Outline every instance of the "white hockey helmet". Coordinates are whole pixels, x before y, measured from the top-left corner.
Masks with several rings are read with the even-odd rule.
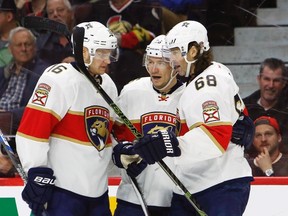
[[[83,27],[85,31],[84,30],[83,46],[87,48],[89,52],[91,59],[90,63],[91,61],[92,63],[92,58],[94,57],[97,50],[98,49],[109,49],[114,50],[110,56],[110,60],[113,62],[118,60],[119,53],[118,50],[117,39],[114,35],[109,29],[99,22],[93,21],[89,22],[84,22],[77,25],[77,27]],[[73,45],[73,34],[71,39]]]
[[[144,54],[143,61],[143,67],[144,65],[149,73],[149,69],[148,64],[150,61],[149,62],[149,57],[163,58],[162,59],[162,61],[167,62],[171,61],[170,60],[170,53],[171,53],[167,46],[166,40],[166,36],[164,35],[159,35],[153,39],[149,45],[147,45],[146,49],[146,53]]]
[[[166,36],[164,35],[160,35],[158,36],[152,40],[150,44],[146,47],[146,54],[147,56],[156,57],[161,57],[166,59],[170,59],[170,51],[167,46],[166,41]]]
[[[167,34],[166,38],[169,49],[175,48],[177,47],[180,49],[182,56],[186,56],[186,55],[188,51],[188,46],[190,42],[196,42],[203,45],[201,50],[201,54],[204,51],[208,51],[210,47],[209,48],[209,43],[206,28],[200,23],[196,21],[186,20],[188,21],[183,21],[175,25]]]

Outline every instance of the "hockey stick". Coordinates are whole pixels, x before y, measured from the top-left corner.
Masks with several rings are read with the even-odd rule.
[[[0,137],[1,137],[0,141],[0,145],[2,145],[11,161],[13,165],[16,169],[22,179],[24,183],[25,186],[28,178],[24,170],[18,157],[14,152],[10,145],[6,139],[4,134],[2,132],[0,128]],[[42,214],[42,216],[47,216],[45,209]],[[34,216],[35,215],[31,212],[30,216]],[[45,207],[46,209],[46,204]]]
[[[83,59],[83,44],[84,32],[84,28],[76,27],[73,30],[73,43],[75,59],[76,59],[79,70],[85,75],[85,77],[89,79],[89,80],[107,103],[108,103],[108,105],[112,107],[116,114],[118,114],[120,109],[119,109],[113,101],[102,88],[94,78],[90,74],[87,70]],[[131,182],[133,187],[140,202],[143,211],[145,215],[145,216],[149,216],[150,215],[144,198],[136,179],[131,177]],[[117,112],[115,111],[118,110]]]
[[[83,44],[84,32],[84,28],[82,28],[76,27],[73,31],[73,43],[75,59],[76,59],[78,66],[80,70],[93,85],[96,88],[103,98],[120,118],[121,118],[124,123],[130,130],[137,139],[141,138],[143,135],[141,134],[124,114],[120,109],[107,94],[102,88],[98,82],[94,79],[87,70],[83,59]],[[188,190],[181,182],[173,172],[166,164],[163,160],[159,160],[158,164],[165,172],[176,185],[177,186],[184,192],[185,196],[190,203],[195,209],[200,216],[208,216],[205,212],[198,208],[196,202],[192,196],[192,195]],[[133,179],[132,177],[132,181],[133,183]]]
[[[4,136],[4,135],[0,129],[0,136],[1,138],[0,142],[4,149],[7,153],[7,154],[11,161],[14,167],[15,167],[23,181],[25,185],[27,182],[27,176],[22,166],[18,157],[14,152],[13,150]]]
[[[68,40],[70,43],[70,38],[71,34],[68,29],[66,25],[62,23],[43,17],[33,16],[26,16],[21,19],[21,24],[22,26],[30,29],[41,30],[45,30],[59,34],[64,35]]]

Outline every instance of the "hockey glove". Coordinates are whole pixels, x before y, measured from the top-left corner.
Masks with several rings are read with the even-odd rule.
[[[28,180],[22,192],[22,197],[24,201],[28,204],[32,211],[35,216],[41,216],[43,211],[44,211],[44,205],[51,199],[54,187],[55,179],[57,179],[53,175],[53,170],[49,168],[43,167],[37,167],[29,169],[28,174]]]
[[[140,158],[140,156],[135,153],[133,148],[133,144],[129,142],[121,142],[116,145],[113,149],[112,158],[113,162],[117,167],[126,169],[127,174],[131,177],[135,177],[139,175],[147,166],[147,163]]]
[[[147,135],[140,139],[134,146],[134,151],[138,154],[149,164],[153,164],[167,156],[173,157],[176,156],[180,156],[181,154],[180,148],[178,147],[179,143],[174,133],[169,131],[163,130],[157,132],[157,134]]]
[[[132,27],[130,23],[126,21],[114,21],[116,22],[112,22],[109,26],[109,29],[115,34],[123,34],[127,33],[131,31]]]
[[[150,43],[154,37],[152,33],[139,25],[140,24],[137,24],[133,27],[132,31],[135,35],[137,38],[139,43],[143,43],[142,42],[146,44]]]
[[[245,149],[249,149],[251,145],[253,142],[255,131],[255,127],[252,119],[248,116],[242,113],[239,117],[238,119],[233,126],[232,135],[231,141],[236,144],[241,145],[239,146],[244,146]]]

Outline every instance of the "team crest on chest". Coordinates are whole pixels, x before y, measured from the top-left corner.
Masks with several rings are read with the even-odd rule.
[[[216,102],[214,101],[207,101],[202,104],[203,114],[204,122],[207,123],[215,121],[219,121],[220,120],[219,109],[219,108]]]
[[[90,106],[92,107],[85,108],[84,115],[85,119],[86,135],[87,133],[89,139],[93,146],[95,146],[98,151],[100,151],[104,149],[108,138],[109,136],[110,116],[109,110],[107,108],[99,106]]]
[[[40,83],[37,87],[35,91],[32,99],[32,103],[35,104],[43,106],[45,106],[48,98],[49,93],[51,89],[51,87],[47,84],[44,83]]]
[[[176,115],[174,114],[163,112],[150,112],[152,113],[143,114],[141,117],[141,125],[143,133],[144,134],[152,134],[156,133],[160,130],[166,130],[173,131],[175,134],[176,119]]]

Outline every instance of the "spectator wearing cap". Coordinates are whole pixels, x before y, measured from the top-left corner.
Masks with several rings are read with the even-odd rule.
[[[261,116],[270,116],[276,118],[279,123],[281,130],[282,134],[282,142],[280,146],[281,152],[287,154],[288,152],[288,118],[287,93],[284,91],[286,86],[288,74],[284,63],[281,59],[273,58],[266,58],[261,64],[259,72],[257,79],[259,85],[259,89],[250,95],[243,99],[244,102],[248,110],[250,118],[254,121]]]
[[[3,0],[1,1],[0,2],[0,67],[5,66],[11,62],[12,58],[12,54],[9,52],[8,47],[8,40],[9,34],[11,30],[18,26],[17,11],[16,5],[15,4],[13,0]]]
[[[254,148],[258,154],[254,157],[249,157],[247,154],[247,159],[252,169],[253,176],[288,176],[288,156],[284,155],[280,152],[279,146],[282,140],[280,128],[278,123],[276,119],[272,117],[266,116],[261,116],[254,121],[255,127],[255,134],[253,143],[252,148]]]

